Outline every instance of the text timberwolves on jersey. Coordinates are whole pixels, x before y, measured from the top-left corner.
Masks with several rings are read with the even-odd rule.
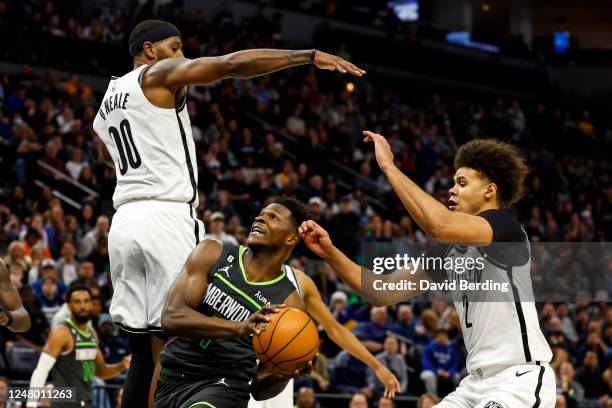
[[[154,106],[145,96],[140,84],[140,79],[148,66],[144,65],[119,78],[112,77],[94,121],[94,130],[103,142],[114,162],[117,173],[117,184],[113,198],[115,208],[129,201],[154,199],[158,200],[188,203],[195,207],[199,204],[196,190],[197,178],[195,150],[190,121],[184,100],[174,109],[167,109]]]

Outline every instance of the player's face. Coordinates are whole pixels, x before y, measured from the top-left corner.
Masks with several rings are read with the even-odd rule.
[[[78,323],[83,324],[87,322],[90,318],[92,309],[92,305],[91,298],[88,292],[83,290],[77,290],[71,294],[69,302],[69,308],[73,317]]]
[[[461,212],[475,215],[479,213],[486,201],[489,186],[492,185],[490,181],[473,169],[465,167],[460,167],[456,172],[454,176],[454,186],[449,190],[450,196],[448,202],[448,208],[452,211]]]
[[[172,36],[162,41],[157,42],[154,44],[157,58],[158,61],[168,58],[180,58],[184,57],[182,49],[182,43],[180,37],[176,36]]]
[[[296,227],[293,225],[291,213],[287,208],[279,204],[273,203],[264,208],[256,218],[252,225],[247,241],[248,246],[256,245],[271,246],[280,246],[284,245],[289,237],[297,234]]]

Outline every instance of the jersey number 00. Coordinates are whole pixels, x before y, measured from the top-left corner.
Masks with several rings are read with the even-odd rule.
[[[119,154],[119,170],[121,175],[127,174],[128,166],[134,169],[138,168],[141,164],[141,159],[134,143],[129,122],[126,118],[120,122],[119,130],[112,126],[109,129],[109,133],[114,140]]]

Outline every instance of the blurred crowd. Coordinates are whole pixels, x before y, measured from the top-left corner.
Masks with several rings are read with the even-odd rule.
[[[335,244],[353,259],[360,261],[362,242],[426,242],[426,237],[409,217],[378,170],[371,147],[363,144],[360,135],[365,128],[387,135],[400,168],[436,198],[445,203],[452,183],[453,157],[459,145],[472,138],[490,136],[518,144],[531,168],[527,196],[513,208],[533,242],[603,242],[612,239],[612,187],[609,156],[598,154],[591,156],[569,155],[568,151],[601,153],[612,146],[612,122],[594,118],[586,111],[498,97],[491,100],[463,99],[437,94],[405,95],[389,85],[355,81],[305,66],[249,81],[228,81],[190,89],[187,105],[197,150],[200,202],[197,215],[206,222],[208,237],[244,244],[254,215],[275,195],[295,196],[305,202],[313,218],[328,228]],[[49,329],[67,317],[63,295],[69,283],[79,280],[91,287],[94,302],[93,327],[97,328],[106,362],[118,362],[130,349],[111,321],[107,311],[112,294],[107,243],[113,211],[114,170],[102,163],[92,125],[101,92],[74,75],[66,76],[50,69],[41,75],[25,64],[16,75],[0,74],[0,254],[9,266],[10,276],[32,318],[32,329],[23,335],[0,331],[0,371],[12,380],[28,380]],[[302,247],[291,264],[312,276],[337,320],[354,331],[367,348],[389,367],[401,381],[403,395],[420,397],[419,407],[427,407],[454,389],[465,372],[465,355],[458,316],[452,305],[442,299],[373,309],[338,280],[331,269]],[[582,296],[539,304],[542,328],[554,351],[553,367],[557,375],[558,407],[612,406],[612,308],[608,294],[612,292],[612,267],[596,281],[579,281],[580,265],[569,264],[568,286],[578,285]],[[183,44],[188,55],[217,55],[247,47],[286,47],[278,33],[278,23],[259,14],[239,23],[228,10],[205,22],[201,13],[182,14],[165,5],[173,20],[184,32]],[[332,391],[356,394],[349,406],[392,406],[380,396],[382,385],[365,365],[323,338],[321,357],[313,373],[297,382],[298,408],[316,407],[319,393]],[[78,10],[87,3],[25,1],[33,25],[54,35],[122,42],[130,23],[154,11],[138,7],[128,14],[119,9]],[[0,24],[8,24],[2,17],[7,2],[0,1]],[[344,47],[337,52],[350,59],[350,48]]]

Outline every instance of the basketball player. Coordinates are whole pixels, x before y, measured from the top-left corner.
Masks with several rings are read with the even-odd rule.
[[[133,57],[134,69],[120,78],[112,77],[94,121],[94,129],[106,147],[106,154],[117,170],[117,184],[113,199],[116,210],[109,236],[109,251],[114,292],[110,310],[114,322],[129,333],[130,346],[135,352],[125,385],[124,406],[145,407],[149,394],[145,392],[151,387],[149,404],[151,404],[157,375],[159,354],[164,342],[160,321],[161,310],[169,287],[191,251],[203,237],[204,225],[193,216],[198,203],[196,158],[189,117],[185,105],[188,84],[207,84],[226,78],[247,79],[291,67],[312,64],[321,69],[363,75],[364,71],[341,58],[316,50],[293,51],[289,50],[252,49],[221,56],[192,59],[184,58],[179,30],[172,24],[157,20],[148,20],[137,24],[129,38],[130,53]]]
[[[491,278],[505,281],[512,288],[502,302],[486,296],[487,302],[470,302],[470,294],[452,290],[453,301],[461,319],[464,340],[468,352],[467,367],[469,374],[454,391],[435,407],[473,407],[482,408],[555,407],[555,376],[549,365],[552,354],[539,326],[537,312],[533,300],[521,300],[520,296],[531,293],[529,241],[526,234],[515,217],[499,208],[515,202],[522,197],[527,168],[516,149],[509,145],[495,140],[473,140],[460,148],[455,159],[455,185],[449,190],[450,196],[447,208],[421,189],[395,166],[390,146],[383,136],[370,132],[364,132],[366,142],[374,142],[376,161],[412,217],[423,230],[437,242],[468,243],[485,245],[502,242],[515,242],[510,248],[497,245],[481,246],[449,245],[445,247],[445,258],[474,257],[481,255],[485,260],[481,280]],[[334,247],[327,232],[310,219],[300,226],[300,234],[311,250],[323,258],[355,291],[362,292],[362,269]],[[430,279],[422,270],[414,274],[402,274],[402,278],[416,282]],[[379,296],[379,303],[389,303],[399,300],[387,291]],[[445,273],[451,280],[458,275],[451,269]],[[416,293],[404,293],[404,298],[416,295]],[[469,279],[473,274],[466,274],[465,279]]]
[[[161,354],[161,373],[155,398],[155,408],[165,408],[201,406],[238,408],[247,406],[250,392],[259,400],[271,398],[284,389],[289,379],[261,370],[256,373],[256,359],[250,336],[259,332],[256,325],[269,319],[265,315],[279,310],[277,305],[282,304],[304,310],[304,305],[288,276],[284,263],[300,240],[296,229],[306,218],[302,202],[289,198],[277,198],[274,202],[264,208],[255,219],[245,247],[237,246],[211,239],[205,240],[196,247],[170,289],[162,314],[162,327],[171,337]]]
[[[306,312],[321,325],[332,341],[342,348],[356,357],[373,369],[376,375],[385,387],[384,397],[393,398],[400,387],[398,379],[379,361],[374,357],[352,332],[338,322],[331,313],[323,301],[320,292],[311,278],[302,271],[294,269],[285,264],[285,269],[289,278],[294,284],[306,307]],[[283,408],[293,406],[293,381],[291,380],[285,389],[275,397],[265,401],[257,401],[252,397],[249,402],[248,408]]]
[[[97,335],[87,324],[90,318],[92,308],[90,288],[80,283],[74,283],[69,287],[66,299],[72,316],[62,324],[52,329],[42,352],[37,366],[31,377],[30,387],[44,387],[49,373],[51,372],[54,387],[76,387],[76,402],[53,402],[51,407],[91,407],[94,376],[104,379],[112,378],[129,369],[130,357],[125,357],[121,363],[107,365],[99,348]],[[37,407],[35,401],[29,401],[27,407]]]
[[[9,272],[4,261],[0,258],[0,326],[5,326],[10,330],[14,332],[25,332],[30,329],[31,323],[29,315],[23,306],[21,299],[18,292],[12,284]]]

